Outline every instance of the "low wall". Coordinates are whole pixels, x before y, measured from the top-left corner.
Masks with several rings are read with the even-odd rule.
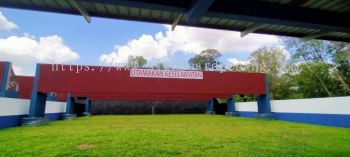
[[[17,126],[20,125],[21,121],[22,118],[28,115],[29,111],[29,106],[30,100],[26,99],[4,98],[0,97],[0,128],[4,128]],[[64,102],[59,102],[47,101],[46,104],[45,114],[48,119],[51,120],[57,120],[62,118],[62,116],[66,109],[66,103]]]
[[[271,109],[278,120],[308,123],[322,125],[350,128],[350,96],[345,97],[320,98],[308,99],[279,100],[271,101]],[[27,115],[29,111],[29,100],[25,99],[4,98],[0,98],[0,128],[12,127],[20,125],[21,118]],[[47,101],[47,105],[45,111],[46,117],[52,120],[61,119],[66,107],[66,102],[59,102]],[[255,117],[257,110],[257,102],[243,102],[241,103],[236,103],[235,107],[241,117]]]
[[[278,120],[283,120],[287,121],[308,123],[322,125],[341,127],[345,127],[350,128],[350,96],[345,97],[320,98],[306,99],[279,100],[271,100],[271,110],[275,115]],[[255,117],[257,110],[257,102],[242,102],[240,103],[236,103],[236,109],[241,117]]]

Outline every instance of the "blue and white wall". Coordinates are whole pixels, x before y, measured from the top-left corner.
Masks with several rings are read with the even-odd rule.
[[[1,97],[0,98],[0,128],[4,128],[18,126],[21,124],[21,118],[29,114],[29,106],[30,100],[26,99],[5,98]],[[49,120],[56,120],[61,119],[66,110],[66,102],[61,102],[47,101],[46,104],[45,112],[46,116]]]
[[[271,111],[275,114],[277,119],[287,121],[308,123],[322,125],[350,128],[350,96],[346,97],[319,98],[309,99],[278,100],[271,101]],[[22,117],[28,115],[29,109],[29,104],[30,100],[25,99],[5,98],[0,97],[0,128],[6,128],[20,125]],[[45,111],[46,117],[52,120],[56,120],[61,119],[66,110],[66,102],[61,102],[47,101]],[[236,103],[235,107],[241,117],[255,117],[257,110],[257,102],[243,102],[241,103]]]
[[[350,96],[345,97],[320,98],[306,99],[279,100],[271,100],[271,112],[273,112],[278,120],[282,120],[287,121],[308,123],[320,125],[334,126],[339,127],[345,127],[350,128]],[[242,102],[240,103],[236,103],[236,109],[241,117],[255,117],[255,113],[257,112],[257,102]]]

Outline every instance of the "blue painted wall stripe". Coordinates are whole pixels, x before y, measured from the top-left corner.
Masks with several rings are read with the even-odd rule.
[[[299,122],[312,124],[321,125],[350,128],[350,115],[340,114],[320,114],[300,113],[275,113],[275,117],[276,116],[278,120],[281,120],[293,122]]]
[[[307,123],[310,124],[323,125],[328,126],[341,127],[350,128],[350,115],[342,114],[323,114],[303,113],[284,113],[274,112],[275,115],[278,121],[279,120],[293,122]],[[258,112],[239,112],[239,116],[242,117],[255,118],[255,114]]]
[[[0,116],[0,128],[5,128],[19,126],[21,123],[22,118],[26,116],[24,115],[13,115],[11,116]]]
[[[0,116],[0,129],[5,128],[20,126],[22,118],[27,116],[29,115],[13,115],[9,116]],[[44,115],[51,121],[58,120],[62,119],[64,113],[48,113]]]
[[[240,118],[241,117],[246,117],[251,118],[255,118],[257,112],[238,112]]]
[[[46,116],[45,117],[49,119],[51,121],[59,120],[63,119],[63,117],[64,113],[48,113],[44,115]]]

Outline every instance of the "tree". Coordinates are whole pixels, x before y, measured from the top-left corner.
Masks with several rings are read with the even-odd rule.
[[[234,95],[234,97],[233,97],[235,102],[246,102],[255,101],[256,100],[255,96],[251,95]]]
[[[129,56],[128,59],[127,65],[131,67],[140,68],[147,64],[147,60],[142,56]]]
[[[341,89],[346,89],[345,91],[341,92],[341,95],[350,95],[350,91],[349,87],[350,83],[350,44],[348,43],[338,43],[341,48],[340,50],[336,52],[333,60],[335,64],[335,66],[337,70],[335,74],[336,74],[338,79],[341,83],[340,85]]]
[[[335,53],[341,49],[340,45],[336,42],[320,40],[306,40],[298,38],[294,38],[284,37],[286,38],[282,38],[287,50],[291,53],[293,62],[294,61],[305,61],[322,62],[326,62],[332,60],[332,58],[335,54]]]
[[[204,70],[207,68],[211,68],[216,65],[219,65],[220,63],[218,60],[218,58],[222,56],[220,52],[218,50],[212,49],[205,49],[207,50],[203,50],[200,54],[195,55],[193,58],[192,57],[189,61],[190,66],[194,67],[198,67],[199,69]]]
[[[319,40],[306,40],[295,38],[283,38],[283,42],[284,42],[288,50],[292,55],[292,62],[298,62],[302,61],[305,65],[306,70],[309,69],[309,73],[315,75],[315,78],[324,89],[327,92],[328,96],[334,95],[327,87],[326,83],[318,76],[319,75],[310,69],[312,68],[308,68],[309,64],[314,63],[325,63],[329,64],[333,68],[335,68],[334,73],[336,80],[338,80],[343,91],[343,93],[350,93],[349,83],[345,80],[347,80],[346,76],[347,76],[346,72],[338,69],[339,68],[344,68],[344,62],[345,64],[345,70],[347,66],[343,59],[339,59],[340,54],[346,54],[347,51],[349,51],[349,44],[340,42],[327,41]]]
[[[155,69],[165,69],[165,67],[163,63],[158,63],[154,66],[152,67]]]
[[[274,98],[279,100],[284,99],[297,99],[304,98],[304,94],[300,91],[300,85],[295,80],[295,73],[289,70],[287,71],[285,71],[279,78],[278,84],[275,86],[279,87],[275,89]]]
[[[298,84],[299,89],[297,90],[301,93],[302,93],[304,98],[322,97],[326,97],[329,96],[329,93],[336,95],[337,87],[333,85],[337,84],[337,81],[334,74],[333,73],[330,65],[324,62],[320,62],[318,63],[303,63],[299,65],[299,69],[298,73],[293,76],[293,80]],[[321,86],[320,87],[320,82],[317,80],[319,79],[323,81],[325,87]],[[309,72],[312,71],[313,73]]]
[[[283,48],[282,47],[278,47],[270,48],[263,47],[253,52],[249,58],[250,63],[250,66],[256,67],[263,70],[267,75],[267,77],[269,81],[269,91],[272,99],[276,99],[277,90],[279,87],[282,81],[280,77],[283,71],[282,71],[286,63],[287,55],[287,54],[283,52]]]

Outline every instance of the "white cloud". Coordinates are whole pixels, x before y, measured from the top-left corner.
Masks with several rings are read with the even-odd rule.
[[[279,45],[275,47],[282,49],[282,52],[285,56],[286,54],[286,60],[290,60],[291,58],[291,56],[287,49],[286,50],[285,46],[281,45]]]
[[[68,46],[64,44],[62,37],[56,35],[41,37],[37,40],[34,36],[25,35],[23,36],[11,36],[0,40],[0,56],[1,60],[10,61],[13,63],[13,67],[16,74],[29,75],[34,75],[35,64],[38,62],[43,63],[64,63],[77,60],[79,57],[78,53],[71,50]]]
[[[159,42],[163,42],[154,38],[153,36],[149,35],[142,35],[139,39],[135,39],[130,41],[125,45],[121,46],[117,45],[115,46],[115,50],[118,52],[113,52],[107,55],[105,54],[100,57],[101,61],[111,62],[112,58],[115,59],[114,62],[119,63],[125,62],[130,55],[137,56],[144,56],[147,60],[152,59],[160,59],[167,56],[167,47]]]
[[[249,60],[240,60],[236,58],[230,58],[228,59],[229,63],[231,63],[233,65],[245,65],[249,64]]]
[[[232,57],[234,58],[229,58],[227,59],[229,63],[233,65],[233,66],[242,65],[246,65],[250,64],[252,60],[249,58],[246,60],[240,60],[236,58]],[[287,62],[290,58],[290,55],[288,51],[287,51],[283,45],[276,45],[275,48],[281,49],[283,54],[286,56],[286,57]],[[284,66],[286,66],[286,65],[282,65],[284,69]],[[280,69],[282,73],[283,72],[282,69]]]
[[[1,11],[0,14],[0,30],[7,30],[14,29],[18,27],[16,24],[8,20],[2,13]]]
[[[251,34],[241,39],[239,32],[218,30],[181,26],[177,26],[175,31],[171,31],[170,26],[166,26],[166,33],[160,32],[154,35],[143,35],[137,39],[133,39],[124,45],[116,45],[114,51],[108,54],[105,54],[100,57],[100,61],[111,61],[113,57],[114,62],[126,62],[128,55],[141,55],[148,59],[163,59],[176,52],[181,52],[198,54],[203,50],[209,48],[213,48],[218,50],[223,53],[251,52],[257,49],[257,48],[271,44],[277,44],[279,41],[278,37],[270,35]]]

